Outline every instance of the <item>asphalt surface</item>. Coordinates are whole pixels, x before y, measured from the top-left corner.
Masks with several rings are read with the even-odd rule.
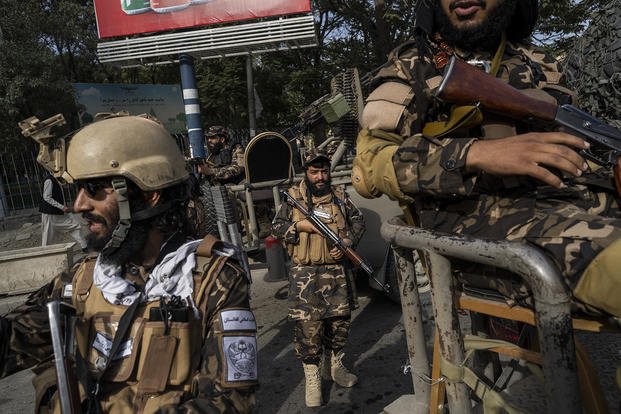
[[[406,357],[405,337],[402,324],[400,307],[386,299],[381,293],[368,288],[364,282],[359,283],[359,308],[354,311],[352,329],[345,362],[359,376],[359,384],[352,388],[346,389],[325,381],[323,391],[326,404],[320,408],[310,409],[304,406],[304,380],[301,364],[296,360],[292,346],[293,326],[287,319],[286,281],[266,281],[266,269],[264,263],[256,262],[251,264],[254,283],[252,285],[252,305],[258,322],[259,372],[261,385],[257,392],[257,402],[256,413],[263,414],[323,413],[328,414],[381,413],[384,408],[403,394],[412,393],[411,376],[403,373]],[[596,335],[579,335],[590,351],[601,378],[611,413],[618,412],[620,397],[619,391],[614,382],[614,373],[617,366],[621,366],[621,335],[600,334]],[[0,413],[20,413],[33,411],[32,373],[27,370],[0,380]],[[545,412],[545,402],[541,394],[542,385],[536,382],[522,387],[530,402],[526,405],[534,412]],[[428,294],[422,299],[428,304],[429,298]]]

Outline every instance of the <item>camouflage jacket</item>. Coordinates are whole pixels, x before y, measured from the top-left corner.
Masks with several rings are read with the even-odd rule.
[[[521,187],[525,184],[523,177],[485,177],[481,174],[466,174],[464,167],[468,151],[474,140],[499,138],[526,131],[527,126],[508,122],[484,113],[483,125],[459,129],[439,138],[421,135],[417,123],[418,116],[416,90],[421,91],[429,105],[425,113],[425,121],[447,121],[451,106],[432,97],[441,80],[443,66],[434,64],[431,57],[426,57],[421,65],[424,81],[420,88],[414,87],[417,82],[414,63],[419,60],[415,42],[409,42],[391,52],[388,64],[381,69],[374,80],[375,88],[368,98],[362,116],[362,129],[357,142],[357,166],[366,171],[358,177],[354,174],[354,183],[366,180],[366,191],[375,197],[384,192],[392,197],[412,201],[415,196],[449,198],[474,196],[478,193],[495,193],[510,188]],[[540,99],[569,104],[572,92],[563,87],[564,81],[559,65],[550,55],[532,46],[507,42],[497,76],[515,87]],[[489,64],[493,57],[491,53],[478,53],[453,50],[458,58],[468,61],[475,60]],[[431,50],[441,56],[441,45],[431,41]]]
[[[343,261],[337,262],[328,255],[331,248],[323,237],[317,234],[301,233],[296,230],[294,222],[304,219],[302,215],[284,202],[273,221],[272,234],[285,242],[292,258],[293,265],[290,271],[289,296],[290,305],[289,318],[296,320],[319,320],[333,317],[349,315],[351,309],[355,308],[357,299],[353,279],[350,273],[343,265]],[[332,193],[321,197],[313,197],[313,209],[319,218],[340,237],[349,239],[356,245],[365,230],[363,215],[352,202],[342,186],[332,186]],[[303,180],[298,187],[289,188],[289,193],[307,208],[306,184]],[[343,225],[339,224],[342,219],[333,217],[338,210],[343,217]],[[332,211],[328,216],[327,211]]]
[[[200,286],[202,300],[196,303],[200,315],[200,331],[189,332],[191,336],[202,335],[201,346],[196,355],[188,361],[196,361],[194,370],[187,379],[173,385],[168,382],[162,392],[150,393],[143,412],[174,413],[212,412],[217,413],[251,413],[254,406],[254,389],[257,383],[256,361],[258,352],[256,341],[256,324],[249,308],[249,289],[247,280],[241,268],[232,260],[219,256],[209,259],[197,258],[197,266],[194,271],[195,289]],[[34,370],[37,375],[33,380],[37,394],[37,406],[58,410],[58,405],[41,397],[47,387],[55,386],[55,376],[49,374],[49,368],[53,363],[51,342],[45,304],[50,300],[62,297],[64,292],[73,291],[73,296],[69,293],[64,296],[80,309],[79,296],[86,287],[91,292],[84,297],[101,296],[98,288],[89,284],[95,260],[90,257],[74,269],[73,281],[68,275],[63,275],[30,296],[26,303],[8,315],[1,318],[0,345],[3,352],[3,376],[38,363]],[[135,407],[140,381],[136,379],[141,368],[139,364],[148,353],[143,348],[138,356],[115,358],[102,382],[101,403],[104,412],[132,412]],[[134,343],[145,345],[146,331],[150,327],[140,324],[145,328],[128,329]],[[90,335],[85,360],[90,368],[92,356],[100,352]],[[169,382],[181,365],[178,361],[178,350],[183,347],[178,341]],[[131,363],[126,378],[119,378],[119,373],[127,363]],[[242,348],[245,356],[242,367],[235,351]],[[139,276],[128,272],[127,277],[138,282]],[[243,315],[245,326],[231,320],[241,320]],[[240,371],[249,371],[244,375],[233,375]],[[137,315],[142,308],[150,304],[138,306]],[[94,329],[99,332],[93,317]],[[75,286],[67,291],[67,284]],[[186,365],[194,365],[186,360]]]
[[[230,147],[226,146],[217,154],[210,154],[207,159],[207,163],[212,169],[214,174],[210,178],[211,183],[215,185],[232,184],[236,184],[243,180],[243,175],[245,170],[244,155],[244,150],[242,146],[238,144],[231,149]]]
[[[345,225],[343,229],[337,231],[339,237],[348,239],[352,241],[354,245],[359,241],[365,230],[364,219],[359,209],[354,205],[342,186],[332,186],[332,203],[342,212],[345,219]],[[298,245],[300,241],[300,235],[295,227],[293,207],[289,206],[287,203],[283,203],[280,209],[277,213],[272,223],[272,234],[277,238],[284,241],[288,247]],[[301,195],[306,193],[306,184],[303,180],[296,189],[290,189],[290,193],[305,206],[307,206],[306,197]],[[316,205],[317,198],[313,198]]]

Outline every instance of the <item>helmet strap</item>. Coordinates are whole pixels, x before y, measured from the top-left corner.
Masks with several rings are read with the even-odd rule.
[[[111,183],[117,197],[119,213],[119,220],[117,225],[114,230],[111,238],[101,251],[104,252],[108,255],[116,250],[121,244],[124,241],[131,226],[131,217],[129,201],[127,194],[127,183],[125,179],[121,177],[115,177]]]
[[[148,208],[132,213],[132,221],[140,221],[148,219],[153,217],[171,208],[175,199],[167,202],[159,204],[153,207]]]

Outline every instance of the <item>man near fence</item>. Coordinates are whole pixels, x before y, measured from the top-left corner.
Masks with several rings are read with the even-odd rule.
[[[42,246],[46,246],[52,244],[57,232],[68,233],[78,242],[83,252],[87,251],[87,243],[81,232],[82,226],[72,214],[72,209],[65,205],[65,201],[62,189],[57,180],[47,171],[44,180],[42,197],[39,208],[41,214],[42,232]]]
[[[394,50],[374,80],[375,90],[369,95],[362,117],[363,128],[358,138],[353,180],[359,192],[368,196],[386,193],[407,203],[413,202],[421,227],[484,238],[525,241],[542,248],[555,262],[582,306],[590,311],[608,313],[621,318],[621,298],[617,293],[621,287],[620,261],[621,228],[618,200],[610,175],[593,173],[578,152],[590,146],[583,139],[561,132],[544,132],[541,128],[483,112],[480,119],[435,98],[433,93],[440,83],[444,69],[452,56],[479,67],[530,96],[556,104],[570,103],[574,96],[565,86],[559,63],[549,54],[525,42],[535,26],[538,8],[537,0],[488,0],[484,2],[432,1],[419,1],[416,38]]]
[[[66,153],[58,151],[54,157],[61,157],[66,168],[61,175],[77,184],[78,191],[73,208],[87,220],[89,248],[99,254],[86,259],[69,274],[64,274],[30,296],[25,304],[0,320],[0,371],[5,375],[39,361],[33,382],[36,392],[36,412],[50,412],[59,407],[45,303],[55,299],[63,299],[75,306],[77,319],[74,334],[76,354],[75,374],[80,384],[81,412],[114,412],[175,413],[185,412],[250,413],[254,405],[254,389],[257,383],[257,364],[256,323],[249,307],[249,280],[239,263],[240,252],[233,246],[209,236],[202,240],[188,240],[187,205],[189,186],[185,160],[175,142],[161,124],[141,116],[115,116],[88,124],[67,141]],[[56,159],[47,168],[54,168]]]
[[[308,407],[316,407],[322,405],[320,368],[323,356],[323,372],[340,386],[351,387],[357,383],[357,377],[346,369],[342,361],[344,356],[343,349],[347,342],[351,321],[351,311],[355,304],[355,292],[352,275],[343,263],[343,252],[334,246],[329,246],[326,240],[316,228],[296,209],[284,203],[273,222],[273,234],[286,243],[293,265],[290,271],[289,298],[291,303],[289,317],[295,321],[294,340],[296,354],[302,362],[305,374],[305,400]],[[313,212],[342,239],[351,245],[356,244],[364,231],[364,221],[361,213],[353,204],[342,186],[332,186],[330,176],[330,160],[323,152],[311,150],[305,160],[305,178],[299,185],[289,189],[289,193],[309,210]]]

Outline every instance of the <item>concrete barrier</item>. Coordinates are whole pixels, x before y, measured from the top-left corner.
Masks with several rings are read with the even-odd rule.
[[[63,271],[67,271],[73,264],[73,249],[76,243],[68,243],[0,252],[0,295],[17,295],[34,291]]]

